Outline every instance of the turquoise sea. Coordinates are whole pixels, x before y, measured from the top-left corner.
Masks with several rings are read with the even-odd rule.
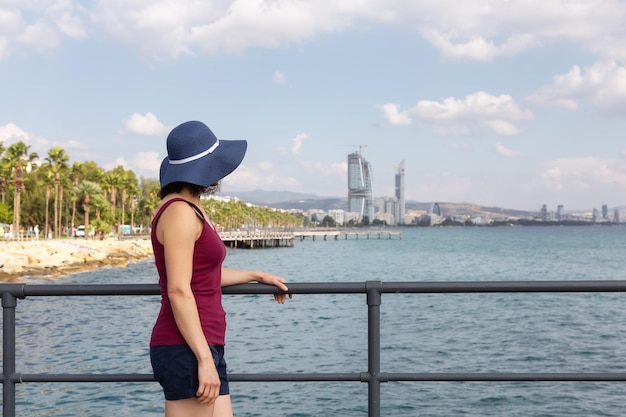
[[[626,301],[624,293],[505,294],[384,294],[382,301],[382,372],[626,372]],[[227,267],[268,270],[297,282],[540,280],[626,280],[626,226],[570,226],[564,227],[427,228],[403,229],[403,237],[296,242],[293,248],[228,251]],[[367,368],[367,307],[364,294],[344,295],[299,295],[281,307],[268,295],[224,296],[228,315],[227,360],[231,372],[365,372]],[[151,373],[147,343],[159,306],[158,297],[123,297],[26,298],[17,306],[18,373]],[[626,383],[550,382],[390,382],[382,385],[381,414],[387,417],[428,416],[623,416],[626,408]],[[18,385],[17,412],[18,416],[162,416],[163,399],[157,383],[30,383]],[[355,382],[251,383],[231,383],[235,416],[367,416],[367,384]],[[27,283],[69,284],[156,283],[156,273],[152,261],[140,261],[124,269],[106,269],[66,276],[56,280],[26,279]]]

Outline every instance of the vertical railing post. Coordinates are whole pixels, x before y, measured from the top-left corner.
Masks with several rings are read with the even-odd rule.
[[[380,368],[381,370],[380,359],[381,346],[380,339],[380,315],[381,293],[382,285],[381,281],[366,281],[367,300],[368,310],[368,409],[368,417],[380,417],[380,399],[381,395],[380,384]]]
[[[3,417],[14,417],[16,410],[16,387],[14,377],[16,365],[16,334],[15,311],[17,303],[17,299],[15,295],[8,291],[2,294],[3,322],[3,375],[4,379],[3,386],[3,396],[2,413]]]

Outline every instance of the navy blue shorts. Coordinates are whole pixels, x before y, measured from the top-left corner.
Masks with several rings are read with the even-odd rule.
[[[154,346],[150,347],[150,357],[152,365],[154,378],[160,383],[163,388],[164,394],[166,400],[175,400],[191,398],[195,398],[199,384],[198,377],[198,362],[193,352],[188,345],[173,345],[169,346]],[[227,374],[226,363],[224,356],[224,346],[210,346],[211,351],[221,383],[219,395],[229,395],[229,386]]]

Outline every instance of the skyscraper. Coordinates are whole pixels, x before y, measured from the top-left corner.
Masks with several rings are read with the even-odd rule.
[[[372,174],[370,164],[364,159],[360,153],[355,152],[348,155],[348,207],[349,211],[359,213],[360,219],[367,217],[370,222],[374,217],[374,209],[372,205]]]
[[[394,215],[397,224],[404,224],[405,215],[406,209],[405,203],[404,184],[404,160],[400,162],[397,168],[395,178],[395,196],[397,200],[398,206],[397,211]]]

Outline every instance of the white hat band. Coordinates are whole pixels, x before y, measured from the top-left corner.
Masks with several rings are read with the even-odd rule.
[[[219,145],[219,140],[215,140],[217,141],[208,149],[207,150],[192,156],[183,159],[173,160],[169,160],[169,163],[175,165],[188,163],[201,158],[215,151],[215,150]]]

